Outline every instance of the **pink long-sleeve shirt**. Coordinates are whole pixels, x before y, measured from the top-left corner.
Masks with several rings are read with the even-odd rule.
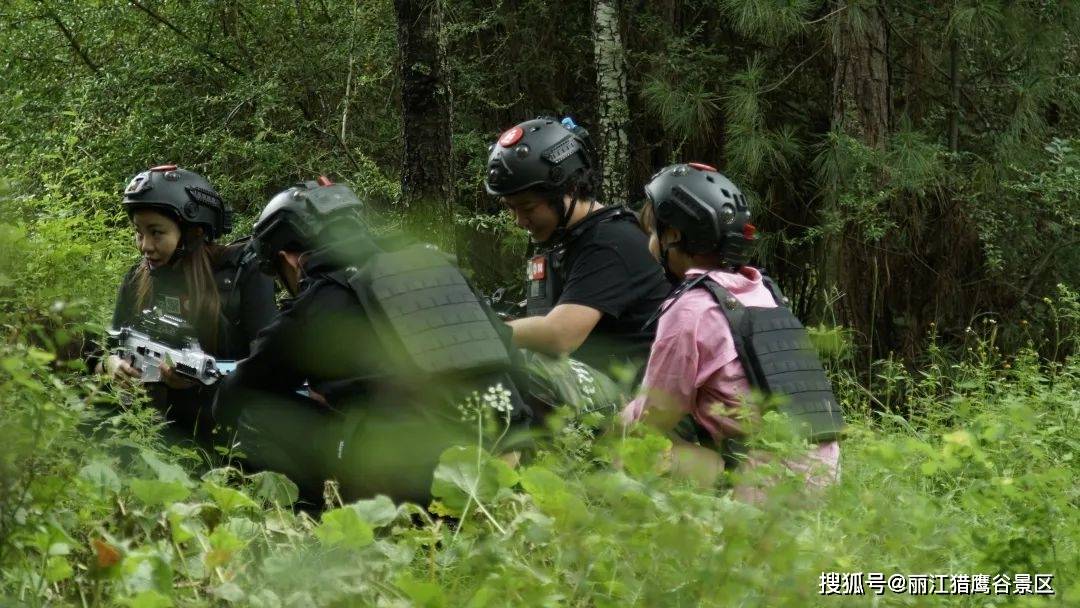
[[[642,393],[622,411],[623,422],[630,423],[639,419],[647,407],[675,407],[689,414],[716,439],[742,435],[734,415],[743,407],[741,399],[751,388],[736,351],[729,325],[718,304],[707,290],[694,288],[683,294],[672,303],[665,301],[666,312],[660,317],[644,378]],[[776,303],[763,282],[759,270],[744,266],[736,273],[714,270],[708,271],[709,277],[727,290],[745,306],[775,307]],[[833,441],[821,443],[812,448],[806,459],[784,463],[790,468],[805,474],[813,467],[822,466],[807,478],[810,485],[825,485],[837,476],[839,460],[839,443]],[[706,271],[691,268],[686,278],[692,278]]]

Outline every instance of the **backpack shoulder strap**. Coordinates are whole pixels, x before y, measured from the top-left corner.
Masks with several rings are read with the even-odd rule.
[[[729,324],[732,338],[737,355],[752,386],[761,387],[762,383],[749,355],[749,342],[752,336],[753,329],[750,317],[746,307],[725,288],[715,281],[703,274],[706,278],[700,284],[712,295]]]
[[[222,301],[222,312],[230,322],[237,323],[240,315],[241,299],[242,295],[239,285],[244,273],[255,259],[256,255],[254,249],[250,244],[250,237],[245,237],[230,243],[222,260],[221,271],[227,273],[222,282],[225,292]]]
[[[777,283],[771,277],[766,274],[764,269],[758,269],[761,274],[763,284],[768,290],[772,296],[777,306],[790,308],[790,299],[784,296]]]
[[[692,279],[685,281],[674,290],[669,297],[670,301],[667,305],[659,308],[642,326],[641,331],[645,332],[654,324],[674,305],[676,301],[690,289],[694,287],[707,278],[706,273]]]

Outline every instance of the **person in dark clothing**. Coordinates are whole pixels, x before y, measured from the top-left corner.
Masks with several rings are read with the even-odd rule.
[[[361,215],[362,204],[348,188],[321,178],[286,190],[272,199],[254,226],[254,242],[263,271],[274,273],[295,297],[256,341],[252,351],[223,382],[214,406],[216,419],[235,428],[236,443],[250,465],[280,471],[296,481],[307,499],[320,497],[324,481],[335,478],[347,500],[377,494],[422,502],[429,496],[434,467],[446,447],[479,442],[476,423],[463,421],[459,406],[471,399],[490,408],[486,419],[506,428],[529,417],[507,372],[512,365],[508,334],[449,259],[432,247],[377,240],[369,235]]]
[[[192,326],[202,349],[217,359],[231,360],[246,357],[255,334],[276,315],[273,281],[259,272],[245,243],[220,246],[215,241],[230,230],[230,215],[219,195],[204,177],[173,165],[163,165],[135,175],[125,190],[123,204],[131,218],[142,259],[124,275],[110,325],[117,330],[126,327],[139,330],[143,311],[153,309],[183,318]],[[201,444],[208,446],[212,429],[211,405],[214,387],[201,385],[176,373],[171,367],[161,365],[161,381],[146,384],[153,404],[162,410],[181,435],[195,436]],[[113,376],[138,377],[141,372],[115,353],[92,357],[90,369]]]
[[[527,317],[510,321],[515,345],[548,355],[569,355],[603,371],[626,361],[641,365],[648,356],[653,330],[642,328],[672,289],[661,267],[648,251],[648,239],[631,210],[622,206],[606,207],[596,200],[593,157],[585,130],[568,120],[541,118],[522,123],[504,132],[491,148],[485,185],[488,193],[498,197],[514,215],[517,224],[529,232],[536,250],[527,263]]]

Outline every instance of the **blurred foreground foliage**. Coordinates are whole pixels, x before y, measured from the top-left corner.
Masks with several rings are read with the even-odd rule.
[[[869,598],[819,596],[821,572],[981,574],[1053,573],[1056,597],[935,597],[952,605],[1068,605],[1080,596],[1080,522],[1076,516],[1080,467],[1080,356],[1049,362],[1028,348],[1006,357],[996,348],[993,322],[972,330],[965,353],[954,359],[933,346],[918,375],[887,361],[878,363],[872,392],[835,358],[829,360],[840,397],[851,415],[851,433],[843,443],[842,482],[820,495],[808,494],[782,472],[770,471],[776,484],[760,505],[733,501],[729,490],[696,488],[672,479],[666,472],[669,440],[635,430],[625,437],[601,421],[554,415],[551,441],[517,469],[473,446],[449,449],[435,472],[432,505],[395,504],[384,496],[343,505],[331,492],[321,510],[293,510],[297,487],[277,473],[242,474],[219,455],[198,455],[161,443],[161,418],[128,388],[99,384],[62,357],[65,335],[73,335],[71,308],[58,305],[31,331],[6,335],[0,351],[0,596],[20,605],[239,606],[771,605],[865,605]],[[803,450],[767,418],[758,435],[760,448],[786,454]],[[1076,293],[1063,291],[1061,321],[1077,322],[1080,306]],[[917,605],[926,598],[887,593],[883,605]]]

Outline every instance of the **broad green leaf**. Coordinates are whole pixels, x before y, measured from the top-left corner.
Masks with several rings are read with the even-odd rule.
[[[501,488],[509,488],[518,482],[518,475],[509,465],[475,446],[455,446],[444,451],[435,470],[432,491],[433,496],[438,499],[449,513],[460,516],[471,495],[477,500],[485,503],[491,501]]]
[[[396,518],[398,513],[398,509],[391,499],[384,495],[379,495],[372,499],[358,501],[349,506],[356,510],[361,516],[363,520],[368,522],[375,528],[385,526],[393,522]]]
[[[628,437],[618,444],[617,448],[619,456],[626,471],[633,477],[641,477],[653,475],[663,472],[665,454],[671,447],[671,440],[658,434],[649,434],[643,437]]]
[[[298,487],[287,476],[271,471],[263,471],[254,474],[249,477],[252,483],[254,496],[265,503],[275,503],[286,508],[295,503],[299,496]]]
[[[587,519],[589,515],[587,508],[583,501],[577,496],[568,491],[565,481],[546,468],[535,466],[524,471],[521,475],[521,482],[526,491],[532,496],[535,503],[546,514],[563,523],[572,525]]]
[[[212,593],[216,596],[230,603],[238,603],[245,599],[246,595],[243,589],[238,585],[231,582],[227,582],[212,589]]]
[[[397,579],[395,583],[398,588],[405,592],[415,606],[426,608],[443,608],[446,604],[446,598],[443,589],[435,583],[419,580],[410,574],[404,574]]]
[[[163,556],[162,548],[166,545],[146,545],[131,552],[124,556],[120,566],[123,587],[132,592],[155,591],[162,593],[168,593],[173,587],[173,573],[171,565]]]
[[[140,453],[142,459],[155,474],[160,481],[180,483],[189,487],[192,485],[192,481],[186,471],[178,465],[164,462],[150,451],[142,450]]]
[[[121,604],[130,608],[170,608],[174,605],[171,598],[154,590],[146,590],[130,598],[120,600]]]
[[[373,529],[371,525],[363,519],[358,511],[350,506],[346,506],[326,512],[322,515],[322,522],[315,530],[315,534],[323,543],[333,546],[340,546],[357,549],[362,548],[372,543],[374,539]]]
[[[98,489],[111,493],[119,492],[121,488],[121,481],[110,464],[102,461],[94,461],[83,467],[79,472],[79,477]]]
[[[193,523],[191,519],[202,509],[202,504],[179,503],[175,503],[169,506],[167,514],[167,518],[170,525],[170,530],[174,541],[179,544],[184,542],[194,537],[196,531],[195,527],[201,527],[201,521],[197,524]]]
[[[179,482],[170,482],[155,480],[131,479],[129,483],[130,488],[136,497],[143,502],[150,505],[165,505],[181,501],[189,495],[189,489]]]
[[[209,570],[225,564],[231,560],[234,554],[244,547],[244,542],[237,537],[232,531],[223,526],[218,526],[211,534],[209,538],[210,546],[210,550],[205,554],[204,562]]]
[[[245,494],[235,489],[220,486],[212,482],[204,482],[203,486],[214,501],[223,511],[228,512],[242,508],[258,509],[259,507],[252,499]]]

